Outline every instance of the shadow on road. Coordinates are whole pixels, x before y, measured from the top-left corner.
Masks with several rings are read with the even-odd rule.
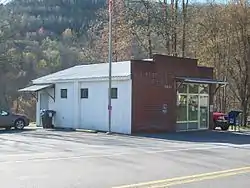
[[[115,137],[107,137],[106,134],[94,134],[94,136],[90,136],[93,134],[89,134],[79,133],[75,135],[76,131],[70,130],[49,130],[35,131],[39,128],[30,128],[28,127],[23,130],[14,130],[16,129],[8,130],[0,129],[0,134],[20,134],[24,137],[28,137],[39,138],[44,140],[55,140],[65,142],[65,141],[72,142],[80,144],[99,145],[104,145],[111,146],[109,145],[124,146],[134,146],[134,142],[132,138],[130,140],[129,135],[126,140],[122,139],[118,139]],[[131,135],[139,138],[151,138],[164,141],[178,141],[200,143],[205,143],[228,144],[233,144],[237,145],[250,144],[250,132],[242,132],[220,131],[211,131],[203,131],[181,132],[172,133],[150,134],[141,134]],[[147,145],[148,143],[143,142],[143,139],[141,142],[137,142],[137,146]]]
[[[250,144],[250,131],[249,133],[245,132],[246,133],[234,132],[212,131],[194,131],[192,132],[182,132],[174,133],[154,134],[138,134],[135,136],[160,139],[176,141],[198,142],[213,143],[221,143],[236,144],[241,145],[246,144]]]
[[[25,128],[22,130],[10,129],[12,130],[7,130],[3,128],[0,128],[0,134],[11,134],[11,133],[15,134],[25,132],[33,131],[36,129],[31,129]]]

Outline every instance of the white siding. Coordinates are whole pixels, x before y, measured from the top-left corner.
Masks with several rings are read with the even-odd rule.
[[[36,124],[37,126],[41,126],[40,115],[40,92],[37,92],[37,95],[38,99],[37,97],[36,110]]]
[[[56,111],[56,115],[54,119],[54,123],[55,127],[73,128],[88,129],[104,131],[108,131],[108,81],[84,82],[75,82],[69,83],[55,83],[55,89],[47,89],[47,90],[51,96],[54,96],[54,90],[55,92],[55,101],[50,97],[48,97],[48,109]],[[118,99],[112,99],[112,124],[111,128],[112,132],[131,134],[131,97],[131,80],[118,80],[112,82],[112,87],[118,89]],[[42,91],[38,92],[37,115],[36,121],[37,125],[41,125],[40,115],[41,103],[40,93],[45,93]],[[88,99],[80,99],[80,88],[88,88]],[[61,89],[67,89],[67,99],[61,98]]]
[[[80,128],[98,130],[104,131],[108,131],[108,81],[101,81],[99,82],[81,82],[79,89],[84,88],[88,88],[89,92],[88,99],[80,99]],[[112,81],[112,88],[118,88],[118,99],[112,99],[112,123],[111,130],[114,132],[129,134],[131,134],[131,80],[126,80],[122,81]]]
[[[54,100],[50,97],[52,96],[52,97],[56,96],[54,94],[54,88],[49,88],[51,89],[47,89],[47,92],[51,95],[47,98],[49,98],[49,103],[48,107],[49,105],[49,110],[55,110],[56,107],[55,104]]]
[[[61,127],[72,128],[74,124],[74,101],[73,103],[74,97],[74,84],[72,83],[57,83],[55,86],[55,107],[56,108],[52,109],[56,111],[55,120],[55,126],[57,127]],[[61,89],[67,89],[67,98],[61,98]]]

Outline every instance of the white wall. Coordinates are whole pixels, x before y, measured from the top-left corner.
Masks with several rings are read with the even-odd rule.
[[[49,88],[51,89],[47,89],[47,91],[50,95],[48,99],[49,103],[48,107],[49,105],[49,110],[55,110],[56,106],[55,107],[55,102],[54,101],[50,96],[54,97],[55,95],[54,94],[54,90],[55,92],[54,88]]]
[[[108,81],[91,81],[87,82],[58,83],[55,84],[55,103],[51,97],[48,98],[48,106],[50,110],[55,110],[56,114],[54,123],[55,127],[77,128],[98,130],[103,131],[108,131]],[[112,81],[112,88],[118,88],[118,99],[112,99],[112,123],[111,130],[114,132],[129,134],[131,134],[131,127],[132,91],[132,84],[131,80]],[[38,93],[37,114],[37,125],[41,125],[40,116],[40,92]],[[80,99],[80,88],[88,88],[89,93],[87,99]],[[61,89],[68,89],[67,99],[61,98]],[[54,96],[54,89],[47,89],[51,96]]]
[[[59,83],[55,84],[55,105],[53,110],[57,111],[56,112],[55,119],[55,126],[57,127],[61,127],[72,128],[74,125],[74,84],[72,83]],[[67,98],[61,98],[61,89],[67,89]]]
[[[79,128],[98,130],[104,131],[108,131],[108,81],[98,81],[94,82],[80,82],[79,93],[81,88],[88,88],[89,92],[88,99],[80,99],[80,115]],[[112,99],[112,123],[111,130],[114,132],[129,134],[131,133],[131,102],[132,104],[131,97],[131,93],[132,84],[131,80],[127,80],[119,81],[112,81],[112,88],[118,88],[118,99]]]
[[[36,111],[36,124],[37,126],[41,126],[40,113],[40,92],[38,92],[37,95]]]

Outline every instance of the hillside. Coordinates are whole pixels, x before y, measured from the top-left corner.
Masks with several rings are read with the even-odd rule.
[[[68,0],[41,0],[39,1],[35,0],[29,1],[31,0],[17,0],[19,1],[14,0],[6,6],[11,9],[17,14],[24,16],[25,22],[27,22],[29,31],[35,31],[41,27],[42,27],[49,31],[58,35],[60,35],[65,29],[69,28],[73,30],[74,32],[78,33],[86,31],[89,27],[92,21],[96,20],[96,13],[100,8],[104,8],[106,4],[106,0],[94,0],[88,1],[76,0],[72,1]]]

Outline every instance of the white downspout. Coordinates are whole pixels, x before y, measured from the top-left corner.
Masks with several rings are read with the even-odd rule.
[[[40,111],[40,100],[41,100],[40,96],[40,92],[37,92],[37,96],[36,109],[36,126],[41,126],[41,122]]]
[[[79,127],[80,125],[80,104],[79,106],[80,102],[80,92],[79,81],[75,81],[74,84],[74,95],[73,93],[74,97],[73,99],[74,101],[73,100],[74,108],[74,116],[73,114],[74,122],[73,120],[74,124],[74,128],[76,129],[77,128],[81,128]]]

